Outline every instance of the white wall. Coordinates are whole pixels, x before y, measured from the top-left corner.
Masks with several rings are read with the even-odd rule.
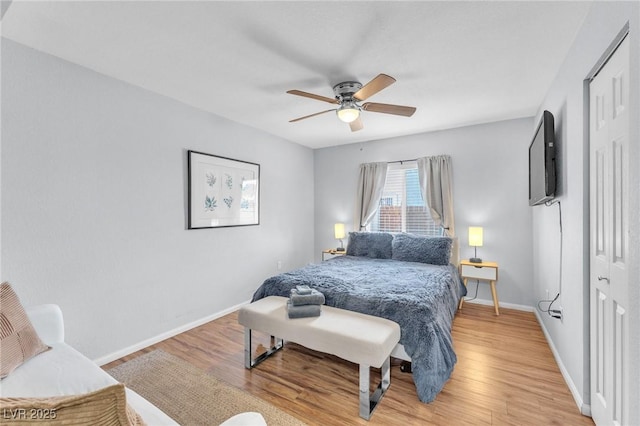
[[[538,118],[546,108],[556,116],[556,134],[560,148],[558,164],[560,179],[560,196],[563,212],[564,250],[562,258],[562,294],[558,302],[564,309],[564,320],[560,322],[543,315],[543,322],[559,355],[561,363],[566,369],[578,403],[585,413],[589,411],[589,385],[589,242],[588,130],[584,114],[587,109],[583,82],[628,20],[631,28],[631,107],[632,139],[633,158],[637,160],[631,168],[632,203],[630,210],[637,230],[638,216],[638,189],[640,185],[637,168],[640,163],[638,125],[640,118],[638,103],[640,63],[639,2],[595,2],[553,84],[541,105]],[[534,267],[535,298],[543,298],[545,289],[558,277],[559,246],[555,238],[548,238],[557,234],[557,209],[553,208],[537,207],[533,209]],[[630,303],[634,307],[630,321],[635,342],[632,346],[632,385],[635,389],[632,399],[636,418],[628,424],[637,424],[640,420],[638,416],[638,385],[640,378],[637,367],[640,363],[637,325],[640,320],[639,286],[632,285],[632,299]],[[636,281],[639,275],[638,236],[632,236],[631,255],[634,260],[629,276]]]
[[[10,281],[25,304],[58,303],[65,316],[68,342],[93,359],[104,356],[248,300],[265,278],[276,273],[277,260],[283,261],[283,270],[301,266],[313,259],[313,151],[303,147],[207,113],[6,40],[2,38],[2,280]],[[186,230],[187,148],[261,164],[261,209],[259,226],[196,230]]]
[[[528,205],[528,147],[533,135],[531,118],[526,118],[370,142],[315,150],[315,256],[318,261],[322,249],[336,247],[337,242],[333,237],[333,223],[346,222],[348,230],[357,230],[355,219],[355,203],[359,163],[413,159],[423,156],[446,154],[451,156],[453,161],[454,201],[456,233],[460,238],[460,258],[468,258],[473,255],[473,248],[469,247],[467,236],[468,226],[478,225],[484,227],[484,246],[478,249],[478,256],[485,260],[499,262],[498,294],[501,302],[531,306],[533,302],[532,277],[531,209]],[[480,284],[479,299],[491,300],[488,284]],[[475,289],[475,282],[469,288]]]
[[[1,167],[2,161],[2,142],[3,134],[2,117],[2,83],[1,85],[2,77],[2,43],[0,43],[0,190],[2,187],[2,171]],[[0,8],[0,36],[2,33],[2,21],[1,19],[4,15],[9,4],[7,4],[5,9],[5,3],[1,1]],[[2,218],[1,214],[2,210],[2,197],[0,191],[0,255],[2,251]],[[0,283],[2,275],[2,267],[1,256],[0,258]]]

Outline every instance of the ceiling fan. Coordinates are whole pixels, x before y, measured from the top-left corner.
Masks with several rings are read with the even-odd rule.
[[[296,122],[332,111],[336,111],[338,118],[342,121],[350,125],[351,131],[355,132],[364,128],[360,116],[362,110],[373,112],[397,115],[411,117],[417,109],[414,107],[368,102],[361,104],[360,103],[397,81],[394,78],[385,74],[380,74],[363,86],[360,82],[354,81],[347,81],[336,84],[333,88],[335,99],[298,90],[290,90],[285,93],[287,93],[314,99],[338,105],[337,108],[327,110],[290,120],[290,122]]]

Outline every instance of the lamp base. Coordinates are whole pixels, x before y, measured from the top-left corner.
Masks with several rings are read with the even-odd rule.
[[[344,247],[339,247],[334,250],[337,252],[342,252],[346,250]]]
[[[469,259],[469,262],[474,263],[482,263],[482,259],[480,258],[474,257]]]

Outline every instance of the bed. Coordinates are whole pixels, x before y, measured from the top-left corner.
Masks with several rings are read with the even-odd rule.
[[[455,265],[450,262],[453,240],[447,237],[427,237],[405,234],[351,232],[346,255],[338,257],[269,278],[254,292],[253,301],[272,295],[287,297],[296,285],[306,284],[324,293],[327,305],[390,319],[398,323],[401,328],[400,349],[396,352],[406,354],[412,363],[412,373],[418,396],[423,403],[433,401],[451,375],[457,359],[453,349],[451,334],[452,323],[460,298],[466,294],[466,289],[462,283]]]

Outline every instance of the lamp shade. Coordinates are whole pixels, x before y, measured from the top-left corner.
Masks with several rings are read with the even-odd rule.
[[[350,123],[356,120],[360,116],[360,111],[356,108],[351,107],[347,106],[341,106],[337,111],[337,115],[340,120],[346,123]]]
[[[469,227],[468,236],[469,242],[469,246],[480,247],[483,245],[483,228],[481,227]]]
[[[334,226],[335,239],[341,239],[345,238],[345,225],[342,223],[336,223]]]

